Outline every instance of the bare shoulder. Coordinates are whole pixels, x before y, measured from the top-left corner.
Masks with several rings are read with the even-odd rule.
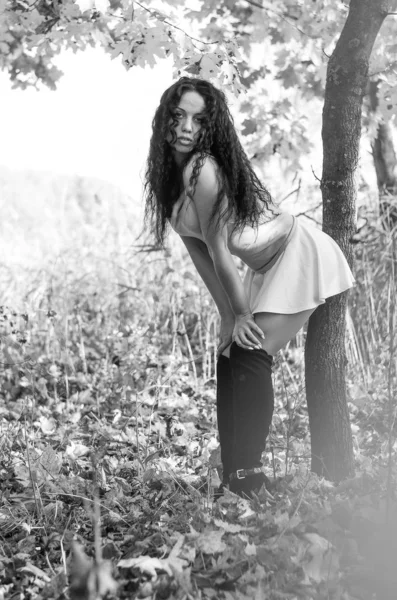
[[[220,167],[214,158],[206,155],[201,165],[199,174],[194,183],[194,190],[189,189],[191,175],[194,171],[195,157],[193,156],[186,166],[184,174],[184,183],[185,189],[189,190],[189,195],[193,202],[199,222],[202,236],[206,245],[211,244],[213,239],[217,239],[223,236],[226,229],[218,227],[218,221],[212,218],[214,207],[218,206],[218,195],[221,188],[220,173]],[[225,196],[223,201],[227,201]]]
[[[214,157],[210,155],[206,155],[203,160],[196,184],[196,190],[209,191],[209,190],[216,191],[218,188],[219,167]],[[190,179],[196,163],[199,158],[198,154],[191,157],[184,170],[183,175],[183,179],[185,188],[188,188]]]

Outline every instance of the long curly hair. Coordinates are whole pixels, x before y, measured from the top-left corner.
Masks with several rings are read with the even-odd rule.
[[[183,191],[182,168],[195,156],[193,168],[189,183],[190,195],[193,194],[205,158],[209,155],[214,158],[219,168],[218,173],[219,184],[217,197],[211,217],[218,223],[222,218],[231,218],[234,222],[234,229],[238,230],[248,223],[252,226],[257,225],[260,217],[264,216],[264,209],[274,213],[274,203],[271,196],[254,172],[238,138],[224,93],[205,80],[197,78],[182,77],[163,93],[152,123],[152,134],[146,168],[144,193],[145,199],[145,225],[148,225],[158,244],[163,245],[167,227],[167,221],[171,216],[173,207]],[[167,137],[170,133],[175,137],[175,128],[177,124],[176,111],[182,96],[186,91],[194,91],[203,97],[205,104],[205,112],[197,142],[191,152],[186,154],[182,166],[177,166]],[[227,207],[222,201],[226,195],[228,200]]]

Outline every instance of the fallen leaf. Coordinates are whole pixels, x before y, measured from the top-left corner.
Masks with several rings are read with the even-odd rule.
[[[187,591],[191,590],[190,573],[190,569],[186,568],[188,564],[187,560],[178,556],[182,549],[185,536],[180,534],[167,559],[159,559],[154,557],[144,556],[133,558],[123,559],[118,562],[118,567],[123,568],[138,568],[141,572],[149,574],[156,581],[157,575],[156,571],[164,571],[170,576],[174,575],[180,585]]]
[[[48,418],[44,416],[41,416],[39,420],[40,426],[41,429],[43,433],[48,435],[49,434],[54,433],[56,430],[57,425],[55,419],[51,418]]]
[[[200,534],[195,541],[198,550],[206,554],[211,554],[220,553],[224,551],[226,547],[225,543],[221,541],[222,536],[224,535],[224,531],[207,530]]]
[[[58,598],[64,595],[67,585],[67,579],[63,570],[54,576],[45,586],[42,590],[40,596],[44,600],[54,600],[54,598]]]
[[[61,455],[55,452],[51,446],[46,446],[46,447],[40,457],[38,463],[41,472],[46,480],[49,476],[56,477],[59,473],[62,466],[62,459]]]
[[[211,451],[210,455],[208,460],[210,467],[215,468],[222,465],[220,448],[219,444],[216,448]]]
[[[215,518],[214,520],[214,524],[218,527],[224,529],[225,532],[230,533],[237,533],[241,532],[244,528],[240,525],[226,522]]]
[[[247,543],[247,544],[244,550],[246,555],[249,556],[256,556],[257,552],[257,548],[255,544],[253,544]]]
[[[274,520],[275,524],[281,529],[284,529],[288,524],[290,519],[289,518],[288,512],[282,512],[278,510],[274,516]]]
[[[70,596],[71,600],[96,600],[109,592],[114,593],[117,589],[118,585],[111,575],[112,566],[110,562],[103,561],[98,564],[94,563],[84,552],[81,546],[77,542],[72,542],[72,559],[70,571]]]
[[[176,543],[172,549],[167,559],[166,559],[173,572],[183,573],[183,567],[187,567],[188,562],[184,559],[179,558],[179,552],[181,551],[185,536],[180,535]]]
[[[30,563],[27,563],[27,564],[19,570],[24,571],[25,571],[29,572],[33,574],[40,579],[41,579],[46,582],[50,582],[51,580],[49,576],[41,569]]]
[[[142,573],[147,573],[156,579],[157,577],[156,570],[160,570],[165,571],[168,575],[172,576],[172,570],[166,559],[159,559],[154,557],[146,556],[142,556],[134,558],[123,559],[116,564],[120,568],[138,568]]]
[[[105,544],[105,545],[102,549],[102,554],[103,558],[107,560],[117,558],[119,557],[121,553],[119,549],[116,544],[112,541]]]
[[[82,444],[71,441],[69,445],[66,448],[66,455],[75,460],[79,458],[88,454],[90,449],[86,446]]]
[[[309,561],[303,563],[302,566],[306,576],[310,579],[317,582],[332,580],[337,574],[339,567],[339,562],[337,554],[329,541],[315,533],[306,533],[303,537],[309,542],[309,546],[307,547],[306,554],[310,557]]]

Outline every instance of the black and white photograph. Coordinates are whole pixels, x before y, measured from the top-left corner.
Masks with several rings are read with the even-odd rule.
[[[0,0],[0,600],[396,600],[397,586],[397,0]]]

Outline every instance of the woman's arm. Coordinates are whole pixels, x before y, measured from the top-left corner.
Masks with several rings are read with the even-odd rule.
[[[216,173],[216,166],[211,158],[206,158],[201,169],[193,198],[204,240],[214,267],[215,273],[225,292],[234,315],[244,315],[250,313],[249,305],[242,281],[227,244],[227,229],[226,224],[220,224],[219,230],[210,219],[219,186]],[[187,187],[193,166],[192,161],[184,171],[184,182]]]
[[[210,293],[215,303],[222,318],[229,319],[234,321],[234,314],[232,310],[227,296],[223,288],[220,283],[214,268],[214,265],[205,243],[196,238],[185,236],[180,236],[187,249],[192,261],[203,281]]]
[[[214,269],[214,265],[205,243],[196,238],[185,236],[180,236],[185,245],[194,264],[198,272],[210,293],[217,307],[221,317],[219,340],[217,351],[218,356],[231,344],[235,321],[234,314],[231,308],[226,293],[221,285]]]
[[[228,247],[227,238],[227,224],[222,222],[217,225],[211,218],[213,207],[216,200],[219,187],[216,163],[210,158],[206,158],[201,169],[197,182],[193,198],[204,240],[213,263],[215,273],[224,290],[236,319],[235,339],[239,345],[248,348],[261,346],[258,341],[258,335],[263,338],[263,333],[256,324],[251,313],[247,296],[240,276]],[[184,183],[187,188],[193,166],[192,161],[184,171]]]

